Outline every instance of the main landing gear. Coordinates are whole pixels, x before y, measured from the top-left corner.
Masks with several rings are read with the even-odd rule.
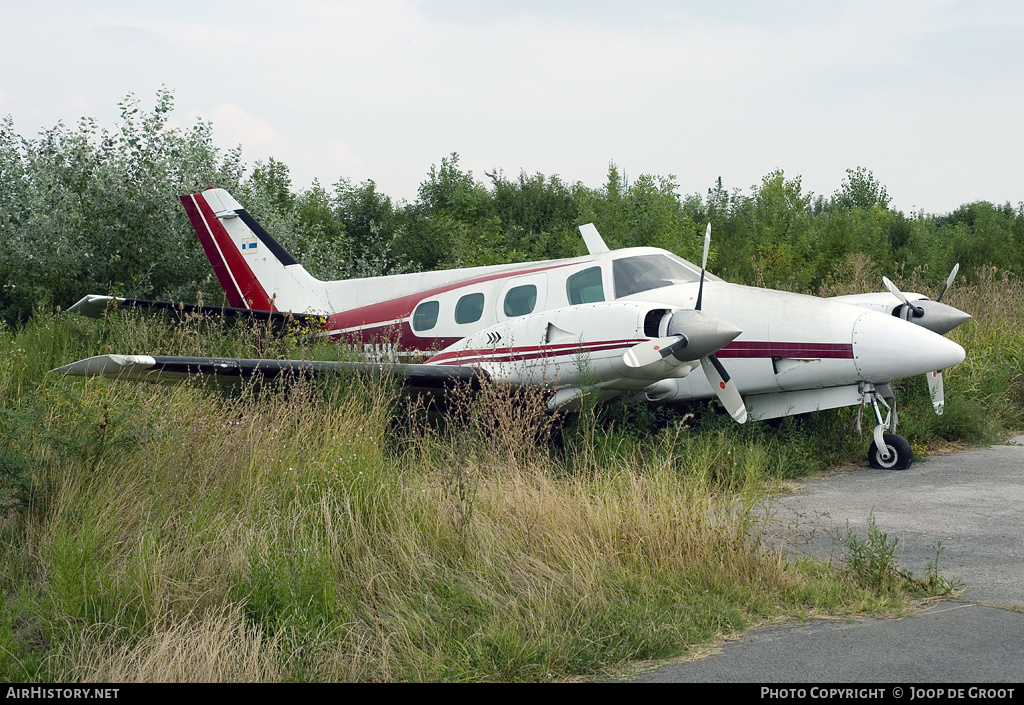
[[[874,439],[868,451],[868,462],[872,468],[881,469],[904,470],[910,468],[913,462],[913,453],[910,443],[904,438],[894,433],[897,423],[894,395],[890,384],[876,386],[870,383],[861,383],[862,402],[857,422],[859,429],[865,405],[871,404],[877,423],[873,430]],[[886,414],[883,421],[880,405],[885,408]],[[886,402],[886,396],[892,401],[892,405]]]

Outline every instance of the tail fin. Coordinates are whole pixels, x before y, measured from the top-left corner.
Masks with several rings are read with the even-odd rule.
[[[225,190],[211,188],[199,193],[180,196],[182,203],[219,281],[232,307],[272,311],[292,311],[296,313],[325,313],[321,309],[323,283],[313,277]]]

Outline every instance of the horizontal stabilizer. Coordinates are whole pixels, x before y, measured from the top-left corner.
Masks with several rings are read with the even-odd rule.
[[[276,331],[290,321],[301,321],[322,326],[325,321],[324,317],[310,314],[259,310],[241,308],[146,300],[96,295],[87,295],[72,306],[67,311],[94,318],[101,318],[108,312],[119,308],[132,307],[169,311],[176,314],[194,314],[232,318],[239,318],[261,322],[270,322]]]

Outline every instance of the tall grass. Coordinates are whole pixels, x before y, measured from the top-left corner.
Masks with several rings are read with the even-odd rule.
[[[788,558],[760,541],[761,502],[774,483],[862,453],[867,443],[849,429],[850,412],[835,412],[739,428],[718,414],[649,418],[598,410],[565,424],[544,414],[541,396],[489,387],[442,419],[399,401],[391,380],[354,377],[225,391],[200,385],[158,386],[56,378],[45,370],[97,352],[268,354],[295,356],[333,354],[262,341],[257,331],[227,332],[198,320],[172,328],[142,316],[122,316],[98,322],[41,314],[19,332],[1,332],[0,390],[6,513],[0,523],[0,676],[6,680],[173,681],[360,680],[546,680],[606,672],[625,661],[672,657],[758,622],[784,616],[900,610],[908,598],[905,585],[874,586],[835,566]],[[961,404],[993,408],[986,420],[942,429],[952,437],[999,434],[1022,418],[1012,387],[1021,360],[1001,345],[1020,331],[979,314],[957,332],[969,362],[947,373],[947,416]],[[1019,319],[1021,310],[1002,300],[1019,284],[996,277],[955,292],[967,311],[980,299]],[[907,423],[929,428],[916,408],[927,400],[908,403]],[[1017,364],[1016,372],[988,367]]]

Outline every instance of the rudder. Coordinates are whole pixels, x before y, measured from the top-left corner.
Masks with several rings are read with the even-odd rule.
[[[282,246],[224,189],[213,188],[200,192],[179,197],[219,281],[232,307],[272,311],[313,312],[307,288],[322,283],[312,278],[287,250]]]

